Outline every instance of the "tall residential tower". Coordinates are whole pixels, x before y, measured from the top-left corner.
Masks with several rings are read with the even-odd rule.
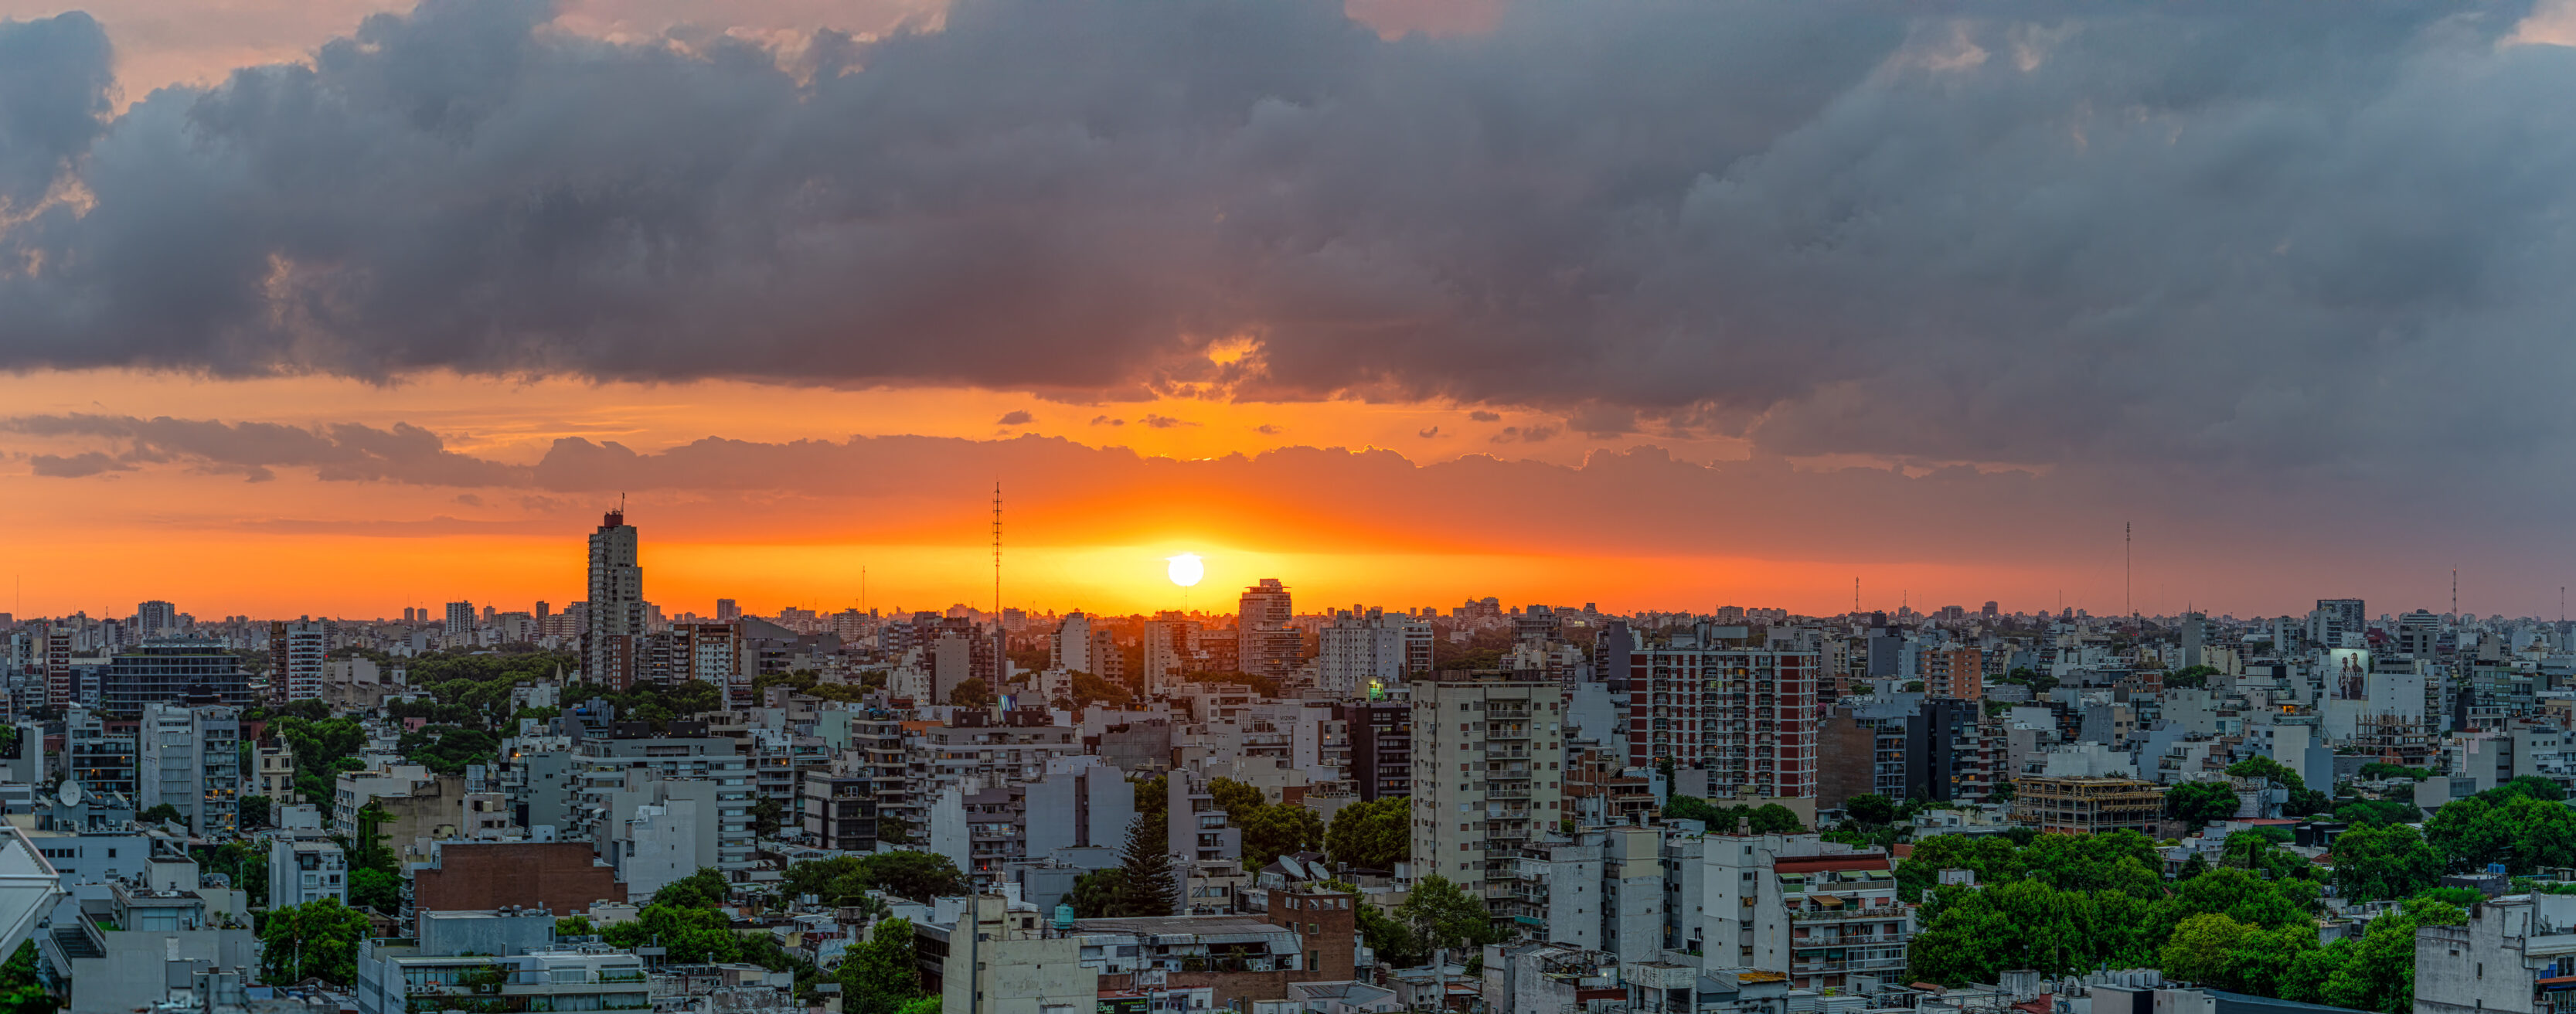
[[[645,631],[646,605],[641,592],[642,573],[638,561],[638,532],[626,523],[622,508],[606,513],[602,524],[589,538],[587,619],[583,640],[584,672],[588,680],[621,689],[631,686],[635,676],[638,650]]]

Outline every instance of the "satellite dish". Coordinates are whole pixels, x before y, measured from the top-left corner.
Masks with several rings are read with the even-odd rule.
[[[61,784],[59,792],[59,799],[64,806],[77,806],[81,804],[84,794],[79,784],[75,781],[68,779]]]

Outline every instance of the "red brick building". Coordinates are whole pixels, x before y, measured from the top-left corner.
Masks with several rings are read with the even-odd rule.
[[[420,911],[480,911],[509,906],[542,907],[559,916],[587,912],[594,903],[627,901],[626,885],[615,881],[613,868],[595,859],[591,845],[581,842],[446,842],[439,845],[431,865],[418,871],[415,877],[415,908]]]

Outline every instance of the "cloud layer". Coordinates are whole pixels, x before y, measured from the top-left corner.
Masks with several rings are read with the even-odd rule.
[[[1389,39],[1306,0],[1199,6],[967,0],[937,28],[864,43],[821,31],[775,49],[705,30],[640,45],[550,28],[551,7],[517,0],[433,0],[407,16],[376,16],[302,66],[247,68],[215,91],[163,90],[108,120],[105,35],[82,15],[0,25],[0,294],[0,367],[143,365],[234,374],[316,370],[377,377],[430,368],[660,380],[721,376],[843,384],[964,384],[1096,399],[1161,389],[1267,399],[1352,394],[1550,408],[1587,435],[1680,427],[1751,435],[1768,453],[2190,469],[2205,477],[2418,477],[2564,471],[2576,425],[2559,393],[2575,381],[2565,206],[2576,181],[2576,55],[2508,41],[2529,13],[2517,3],[2265,2],[2205,6],[1821,5],[1710,2],[1514,8],[1486,34]]]

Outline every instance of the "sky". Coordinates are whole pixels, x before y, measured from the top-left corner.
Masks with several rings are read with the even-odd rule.
[[[1178,6],[1068,0],[232,0],[0,0],[0,497],[14,612],[120,614],[153,597],[198,614],[373,616],[459,599],[516,608],[580,595],[583,535],[622,500],[643,537],[648,596],[672,610],[989,605],[992,488],[1005,496],[1004,602],[1034,609],[1230,608],[1232,588],[1278,576],[1310,607],[1451,607],[1472,596],[1615,609],[2001,607],[2275,615],[2354,595],[2379,612],[2446,607],[2455,568],[2463,610],[2555,616],[2576,565],[2570,544],[2576,164],[2576,12],[2526,3],[1956,4],[1367,0]],[[1204,584],[1172,587],[1162,557],[1205,555]]]

